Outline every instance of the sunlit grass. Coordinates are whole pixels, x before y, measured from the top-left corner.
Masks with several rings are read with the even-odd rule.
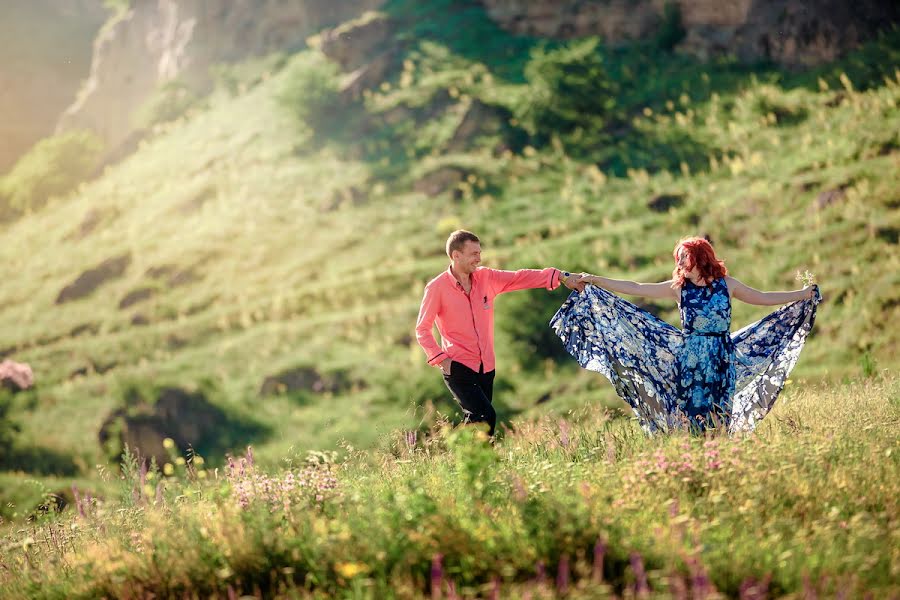
[[[160,474],[127,462],[121,482],[123,496],[82,501],[62,517],[6,529],[0,558],[1,597],[49,597],[201,594],[212,598],[244,593],[281,597],[432,597],[435,587],[469,597],[496,588],[502,597],[517,598],[528,588],[538,597],[603,597],[609,594],[676,594],[685,589],[697,597],[734,596],[754,586],[763,595],[806,594],[890,597],[897,592],[899,444],[893,433],[900,424],[897,379],[890,378],[833,386],[788,387],[780,409],[749,437],[645,437],[633,422],[611,421],[600,411],[514,422],[513,430],[492,447],[479,440],[475,429],[390,434],[388,450],[368,454],[346,447],[338,453],[287,454],[280,468],[263,468],[250,453],[214,471],[198,459],[189,465],[177,459]]]

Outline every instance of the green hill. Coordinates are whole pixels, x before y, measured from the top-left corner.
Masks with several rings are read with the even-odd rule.
[[[176,388],[214,408],[197,450],[219,465],[225,452],[253,443],[258,461],[272,465],[292,450],[385,447],[390,431],[428,426],[436,418],[431,410],[454,411],[438,378],[411,336],[424,283],[447,265],[442,248],[447,232],[465,226],[483,236],[486,265],[504,268],[555,266],[641,280],[662,280],[671,272],[670,249],[683,234],[708,233],[736,278],[761,289],[797,288],[796,271],[814,271],[826,298],[791,383],[832,382],[896,370],[898,349],[900,196],[900,46],[896,30],[835,66],[798,74],[723,60],[708,65],[666,52],[656,41],[614,50],[584,42],[563,46],[504,35],[478,10],[461,11],[451,26],[436,28],[443,5],[413,20],[399,2],[387,8],[400,18],[396,38],[405,40],[383,82],[354,102],[340,102],[337,78],[317,50],[222,69],[217,91],[157,127],[133,155],[67,195],[6,225],[0,233],[0,258],[6,269],[0,296],[0,347],[4,356],[33,365],[37,388],[9,397],[11,418],[22,428],[2,462],[3,518],[19,518],[36,503],[34,477],[53,490],[76,478],[111,494],[93,470],[118,456],[115,417],[108,424],[105,448],[98,436],[109,416],[144,418],[165,389]],[[536,291],[506,296],[498,303],[498,392],[501,417],[528,418],[599,403],[620,406],[607,382],[568,361],[545,325],[565,294]],[[766,309],[735,306],[736,327],[762,317]],[[649,307],[677,323],[675,306]]]

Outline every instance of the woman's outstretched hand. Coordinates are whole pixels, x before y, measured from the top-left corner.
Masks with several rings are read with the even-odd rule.
[[[568,288],[580,292],[584,291],[584,284],[580,280],[580,275],[573,273],[565,277],[561,276],[560,282]]]
[[[580,293],[584,291],[586,283],[583,279],[583,274],[574,274],[573,272],[571,281],[572,285],[572,288]]]

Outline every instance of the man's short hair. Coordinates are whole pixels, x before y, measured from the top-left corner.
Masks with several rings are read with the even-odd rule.
[[[480,243],[479,238],[472,232],[465,230],[455,230],[448,238],[446,244],[446,252],[448,256],[452,258],[452,251],[461,251],[467,241],[478,243]]]

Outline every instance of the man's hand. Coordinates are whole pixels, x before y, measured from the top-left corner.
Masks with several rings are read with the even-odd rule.
[[[448,358],[443,361],[439,363],[439,367],[445,375],[450,375],[451,364],[452,360]]]

